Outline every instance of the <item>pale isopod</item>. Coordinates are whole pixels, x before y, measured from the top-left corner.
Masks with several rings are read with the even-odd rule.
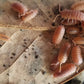
[[[21,17],[23,18],[21,18],[23,22],[27,22],[32,19],[38,14],[38,10],[36,8],[35,10],[31,10],[27,12],[24,16]]]
[[[69,76],[76,72],[76,66],[72,63],[69,63],[62,65],[61,69],[62,69],[60,73],[58,68],[53,75],[55,76],[53,77],[60,78],[61,78]]]

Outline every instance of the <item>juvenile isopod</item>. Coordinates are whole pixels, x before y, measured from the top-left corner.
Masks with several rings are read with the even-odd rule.
[[[71,20],[65,19],[61,22],[63,25],[74,25],[79,24],[79,21],[75,20],[73,20],[69,19]]]
[[[71,27],[66,28],[66,33],[69,34],[74,35],[75,34],[79,34],[80,30],[78,27],[73,26]]]
[[[84,11],[84,1],[79,1],[75,3],[71,6],[72,11],[73,10],[77,10]]]
[[[72,49],[71,54],[72,60],[75,65],[79,67],[79,65],[83,63],[83,59],[81,51],[81,48],[78,46],[74,46]],[[78,67],[78,69],[79,69],[79,68]],[[78,71],[78,70],[77,69],[77,71]]]
[[[21,17],[23,18],[21,18],[24,23],[27,22],[32,19],[38,14],[38,10],[36,8],[35,10],[31,10],[27,12],[24,16]]]
[[[54,71],[59,67],[59,63],[57,55],[56,58],[55,56],[50,65],[50,70]]]
[[[75,44],[79,44],[80,46],[80,44],[84,44],[84,37],[75,37],[74,39],[73,37],[73,41]]]
[[[12,9],[16,12],[17,12],[19,17],[24,16],[28,10],[26,6],[19,2],[13,2],[11,5]]]
[[[76,70],[76,66],[72,63],[69,63],[62,65],[61,69],[62,69],[60,73],[58,68],[53,75],[54,77],[59,78],[67,77],[73,74],[73,72],[74,74]]]
[[[58,59],[60,66],[59,72],[61,72],[61,64],[65,63],[67,61],[70,51],[71,44],[68,42],[66,42],[60,49],[58,56]]]
[[[81,21],[84,21],[84,13],[77,10],[70,10],[66,9],[62,11],[60,11],[61,17],[65,19],[69,19]]]
[[[4,34],[0,33],[0,40],[6,41],[10,38]]]
[[[64,26],[58,26],[55,31],[53,37],[52,41],[54,45],[59,45],[61,42],[65,33],[65,29]]]

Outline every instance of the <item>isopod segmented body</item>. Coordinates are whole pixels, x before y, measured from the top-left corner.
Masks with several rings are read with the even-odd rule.
[[[55,31],[53,37],[52,41],[54,45],[59,45],[61,42],[65,33],[65,29],[64,26],[58,26]]]
[[[64,65],[62,65],[61,70],[61,71],[60,73],[58,68],[53,75],[53,76],[57,78],[61,78],[66,77],[73,74],[73,72],[74,74],[76,70],[76,66],[72,63],[68,63]]]
[[[32,19],[38,14],[38,10],[36,8],[35,10],[31,10],[27,12],[24,16],[21,17],[22,21],[27,22]]]
[[[66,9],[62,11],[60,11],[61,17],[65,19],[69,19],[81,21],[84,21],[84,13],[81,12],[77,10],[70,10]]]

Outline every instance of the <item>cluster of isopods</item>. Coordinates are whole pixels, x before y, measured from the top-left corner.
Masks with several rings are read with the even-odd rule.
[[[66,77],[73,74],[74,73],[79,71],[79,68],[80,66],[83,62],[83,58],[82,54],[81,47],[83,48],[84,40],[83,34],[84,30],[84,11],[83,13],[84,9],[84,1],[81,1],[77,2],[71,6],[71,9],[65,9],[59,12],[61,13],[59,14],[61,17],[63,19],[61,23],[63,24],[61,25],[59,25],[56,29],[54,33],[53,38],[52,40],[54,45],[56,46],[60,44],[64,36],[65,35],[69,36],[70,39],[67,39],[70,41],[65,42],[59,50],[58,54],[52,61],[50,65],[50,68],[53,72],[54,70],[54,77]],[[65,62],[69,59],[67,58],[71,55],[72,62],[71,63],[67,63]],[[54,20],[54,22],[57,17],[58,16],[56,16]]]
[[[26,6],[19,2],[15,2],[11,3],[11,6],[14,11],[18,13],[18,17],[22,19],[21,20],[24,22],[27,22],[32,19],[38,14],[38,10],[37,9],[31,10],[26,7]]]

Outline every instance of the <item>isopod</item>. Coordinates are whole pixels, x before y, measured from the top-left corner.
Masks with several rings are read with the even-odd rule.
[[[72,60],[75,65],[78,66],[77,73],[79,69],[79,65],[83,63],[82,53],[81,52],[81,48],[78,46],[74,46],[72,49],[71,54]]]
[[[71,20],[70,18],[69,22],[67,19],[64,19],[61,23],[64,25],[74,25],[79,24],[79,21],[75,20]]]
[[[60,49],[58,56],[58,60],[60,64],[60,67],[59,72],[61,72],[61,64],[65,63],[67,61],[70,51],[71,44],[68,42],[66,42]]]
[[[70,10],[66,9],[62,11],[60,11],[61,17],[65,19],[69,19],[81,21],[84,21],[84,13],[81,12],[77,10]]]
[[[0,33],[0,40],[6,41],[10,38],[4,34]]]
[[[54,58],[51,63],[50,66],[50,70],[54,71],[58,68],[59,64],[58,57],[57,56],[55,57]]]
[[[62,68],[62,70],[60,73],[58,68],[53,75],[54,77],[59,78],[67,77],[71,75],[76,72],[76,66],[72,63],[69,63],[62,65],[61,70]]]
[[[74,39],[73,37],[73,42],[76,44],[80,44],[78,45],[84,44],[84,37],[75,37]]]
[[[18,16],[20,17],[25,15],[28,10],[27,7],[22,4],[23,3],[17,2],[13,2],[11,6],[14,11],[17,12],[18,12],[19,15]]]
[[[74,35],[75,34],[79,34],[80,30],[78,27],[73,26],[71,27],[66,28],[66,33],[69,34]]]
[[[24,16],[21,17],[23,18],[21,18],[23,22],[27,22],[32,19],[38,14],[38,10],[36,8],[35,10],[31,10],[27,12]]]
[[[72,11],[73,10],[77,10],[84,11],[84,1],[79,1],[77,2],[71,6]]]
[[[65,33],[65,29],[64,26],[58,26],[55,31],[53,37],[52,41],[54,45],[59,45],[61,42]]]

